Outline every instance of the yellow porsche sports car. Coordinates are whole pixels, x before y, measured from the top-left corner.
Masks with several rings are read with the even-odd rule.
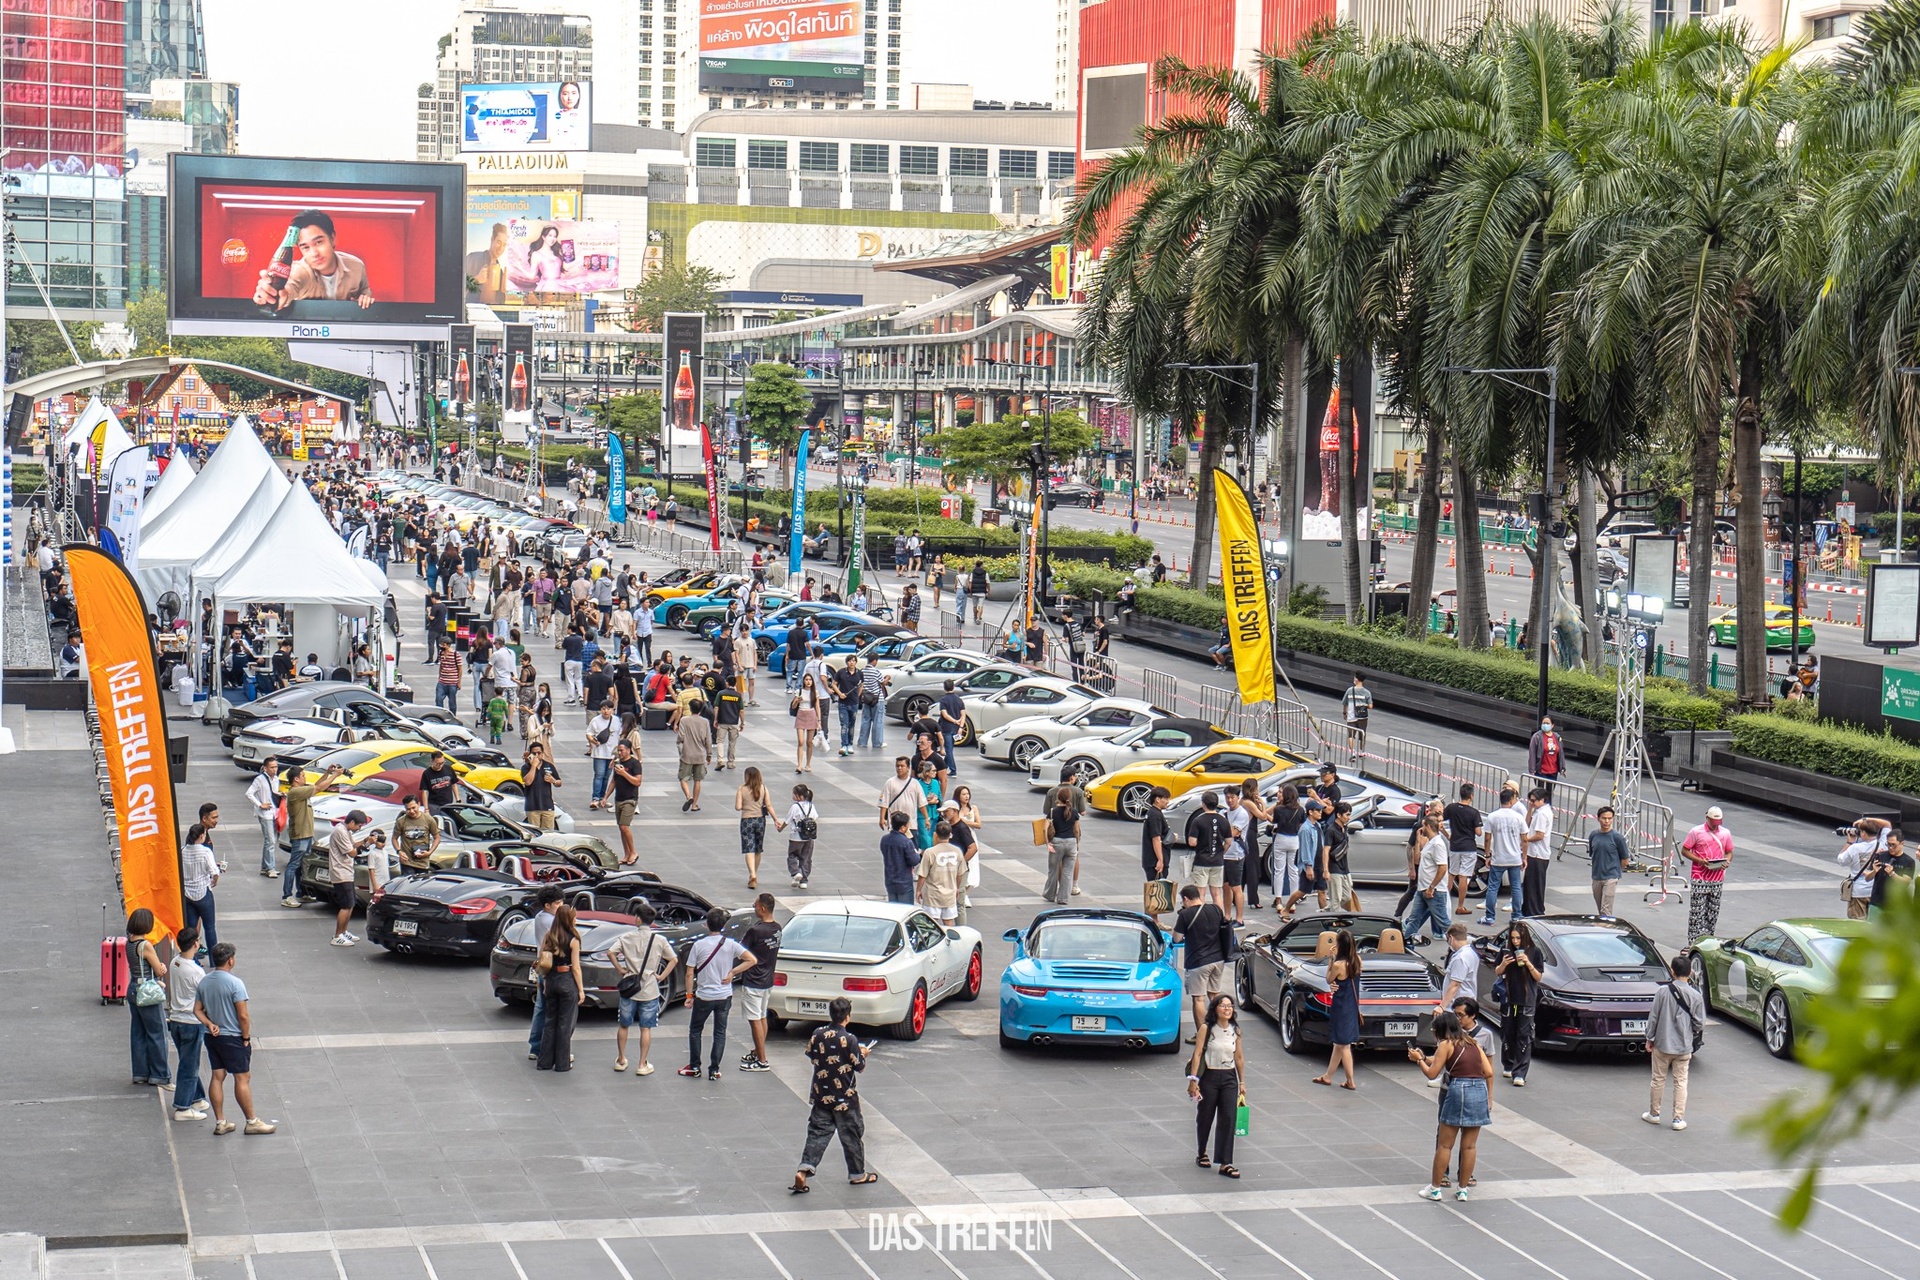
[[[305,766],[309,781],[314,781],[330,767],[337,765],[343,770],[342,781],[347,786],[386,771],[429,767],[433,753],[430,747],[414,741],[372,739],[352,744],[324,754]],[[450,755],[446,758],[459,776],[475,788],[519,795],[523,786],[520,770],[512,767],[497,767],[468,764]],[[284,773],[280,780],[281,790],[287,787]]]
[[[724,578],[737,575],[724,575],[717,571],[706,571],[691,576],[671,585],[651,585],[642,599],[648,609],[656,608],[662,601],[692,596],[703,596],[709,594],[722,584]]]
[[[1307,759],[1284,752],[1264,741],[1248,738],[1232,738],[1209,744],[1175,760],[1139,763],[1119,768],[1097,780],[1086,792],[1093,809],[1142,822],[1151,806],[1152,790],[1164,786],[1175,798],[1197,789],[1230,785],[1307,763]]]

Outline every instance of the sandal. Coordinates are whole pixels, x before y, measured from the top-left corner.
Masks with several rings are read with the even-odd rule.
[[[788,1188],[791,1194],[806,1194],[812,1189],[808,1184],[804,1175],[797,1174],[795,1180]]]
[[[1209,1156],[1204,1153],[1198,1155],[1196,1162],[1197,1167],[1204,1168],[1212,1167],[1212,1163]]]
[[[1315,1084],[1332,1087],[1333,1082],[1330,1077],[1324,1076],[1319,1077],[1314,1077],[1311,1082]]]
[[[1341,1083],[1340,1088],[1351,1091],[1357,1091],[1357,1085],[1352,1081]]]
[[[1221,1176],[1237,1179],[1241,1177],[1240,1171],[1235,1166],[1228,1164],[1220,1167],[1218,1171]]]
[[[849,1180],[849,1184],[854,1186],[871,1184],[879,1181],[877,1173],[871,1172],[867,1172],[860,1177]]]

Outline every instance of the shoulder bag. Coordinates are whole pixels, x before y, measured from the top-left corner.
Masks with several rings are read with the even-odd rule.
[[[650,971],[651,957],[654,945],[658,940],[658,934],[650,934],[646,950],[643,954],[640,972],[622,976],[617,986],[618,994],[624,999],[633,999],[644,983]]]
[[[131,999],[133,1004],[139,1007],[150,1007],[161,1004],[166,998],[166,986],[153,976],[152,970],[138,950],[139,943],[135,942],[131,947],[135,959],[138,963],[141,976],[133,988]]]

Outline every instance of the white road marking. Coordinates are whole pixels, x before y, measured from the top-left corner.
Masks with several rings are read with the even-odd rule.
[[[1617,1179],[1626,1184],[1640,1177],[1633,1170],[1608,1157],[1496,1102],[1493,1109],[1495,1121],[1492,1131],[1497,1137],[1576,1177]],[[1405,1073],[1373,1072],[1423,1098],[1428,1094],[1427,1081]]]
[[[839,1230],[835,1230],[829,1233],[833,1239],[838,1243],[854,1262],[871,1280],[881,1280],[878,1276],[858,1253],[846,1240]]]
[[[1897,1273],[1886,1269],[1850,1251],[1831,1240],[1803,1227],[1799,1234],[1803,1237],[1820,1243],[1895,1280],[1905,1280]],[[1772,1211],[1766,1209],[1741,1196],[1725,1191],[1727,1196],[1763,1215],[1769,1220],[1773,1220],[1775,1216]]]
[[[1820,1280],[1820,1278],[1783,1258],[1775,1257],[1759,1245],[1734,1232],[1727,1229],[1661,1194],[1656,1194],[1654,1198],[1671,1208],[1762,1254],[1810,1280]]]
[[[612,1249],[610,1243],[604,1238],[600,1238],[598,1242],[607,1257],[623,1280],[634,1280],[628,1270]]]
[[[1314,1280],[1311,1276],[1285,1257],[1224,1213],[1218,1213],[1218,1217],[1229,1226],[1304,1280]],[[1128,1276],[1133,1276],[1134,1272],[1128,1271]]]
[[[785,1280],[794,1280],[792,1274],[779,1260],[757,1232],[749,1232],[748,1237],[752,1242],[763,1254]],[[607,1248],[610,1257],[611,1250],[602,1239],[603,1248]],[[622,1275],[627,1274],[622,1267]]]
[[[1367,1206],[1368,1211],[1424,1248],[1432,1249],[1431,1241],[1426,1240],[1383,1212],[1377,1206]],[[1446,1259],[1474,1280],[1486,1280],[1481,1275],[1465,1265],[1460,1259],[1450,1256]]]
[[[415,1247],[423,1267],[429,1280],[440,1280],[424,1245],[416,1245]],[[249,1272],[251,1268],[249,1264]]]
[[[1225,1275],[1213,1267],[1174,1236],[1149,1219],[1143,1219],[1150,1228],[1192,1259],[1209,1273],[1221,1280],[1226,1280]],[[1189,1198],[1180,1197],[1184,1200]]]
[[[530,1280],[523,1268],[512,1246],[511,1242],[502,1240],[501,1244],[518,1280]]]
[[[1389,1271],[1353,1245],[1334,1234],[1308,1214],[1296,1209],[1291,1211],[1295,1216],[1308,1225],[1389,1280],[1399,1280],[1393,1273]]]
[[[1455,1218],[1473,1228],[1515,1254],[1519,1257],[1560,1280],[1570,1280],[1564,1274],[1541,1261],[1530,1256],[1496,1232],[1490,1230],[1451,1204],[1447,1206]]]
[[[1588,1204],[1653,1239],[1726,1280],[1739,1280],[1733,1274],[1721,1269],[1691,1253],[1664,1237],[1627,1217],[1616,1212],[1589,1196],[1581,1198]]]
[[[1851,1212],[1821,1197],[1816,1196],[1814,1201],[1824,1207],[1849,1218],[1874,1231],[1886,1236],[1911,1249],[1920,1250],[1920,1243],[1916,1243],[1912,1240],[1889,1231],[1875,1223]]]
[[[1530,1207],[1523,1199],[1513,1202],[1519,1207],[1582,1245],[1626,1270],[1647,1280],[1654,1280],[1654,1278],[1570,1229],[1546,1217]]]
[[[1076,1223],[1068,1219],[1067,1224],[1068,1228],[1099,1253],[1108,1261],[1131,1280],[1140,1280],[1137,1274],[1116,1258]]]

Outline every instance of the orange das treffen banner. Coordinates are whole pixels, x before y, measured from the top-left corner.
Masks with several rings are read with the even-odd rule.
[[[166,719],[153,648],[139,589],[118,561],[91,545],[75,544],[65,549],[111,783],[114,811],[121,844],[121,870],[126,913],[147,906],[169,936],[183,926],[181,873],[171,777],[166,756]]]

